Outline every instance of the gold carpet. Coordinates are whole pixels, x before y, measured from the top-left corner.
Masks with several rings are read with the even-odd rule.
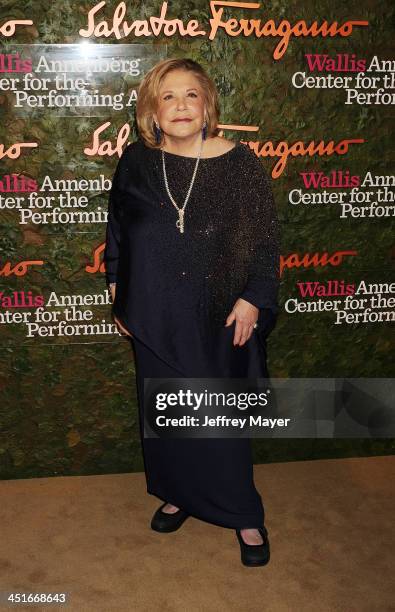
[[[255,483],[263,499],[273,558],[267,566],[252,568],[242,566],[235,531],[214,526],[190,517],[176,533],[162,534],[150,530],[150,518],[162,501],[146,493],[145,478],[142,473],[0,481],[1,507],[0,592],[67,592],[67,606],[7,606],[3,603],[0,609],[85,611],[210,612],[232,611],[255,612],[383,612],[395,610],[393,582],[394,566],[394,456],[268,464],[255,466]]]

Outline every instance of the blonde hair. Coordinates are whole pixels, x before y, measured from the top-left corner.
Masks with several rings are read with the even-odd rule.
[[[193,60],[184,58],[185,59],[170,59],[162,60],[147,72],[140,84],[138,91],[138,95],[136,107],[136,119],[138,131],[147,146],[154,148],[160,148],[163,138],[163,134],[161,134],[161,142],[157,144],[154,129],[154,125],[153,114],[156,110],[158,103],[160,86],[165,76],[171,71],[180,69],[193,72],[199,82],[204,94],[206,110],[207,137],[216,136],[220,131],[218,124],[220,111],[219,106],[218,95],[215,83],[208,75],[202,66]]]

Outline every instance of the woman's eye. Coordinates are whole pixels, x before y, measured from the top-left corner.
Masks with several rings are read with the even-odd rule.
[[[198,95],[194,92],[190,92],[188,95],[192,96],[196,98],[197,96]],[[162,99],[167,100],[172,97],[171,94],[168,94]]]

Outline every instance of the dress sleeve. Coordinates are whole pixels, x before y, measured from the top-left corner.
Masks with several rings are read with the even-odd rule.
[[[247,174],[252,191],[248,191],[252,196],[245,201],[249,208],[248,220],[251,234],[251,259],[249,267],[248,279],[245,288],[239,296],[259,308],[270,308],[274,313],[278,313],[278,295],[280,275],[280,228],[274,199],[269,178],[262,164],[253,151],[249,150],[248,154],[255,159],[250,158],[252,165],[252,173]]]
[[[108,212],[106,230],[105,247],[103,256],[103,260],[105,264],[105,275],[107,284],[116,283],[119,256],[120,234],[120,228],[121,226],[119,213],[120,193],[119,183],[121,168],[121,161],[125,154],[126,148],[119,159],[112,181],[112,185],[110,191],[108,203]]]

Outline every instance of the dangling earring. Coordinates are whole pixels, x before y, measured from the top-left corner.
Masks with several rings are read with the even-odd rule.
[[[207,123],[205,119],[204,121],[202,131],[202,139],[205,140],[207,136]]]
[[[154,129],[156,144],[159,144],[161,140],[161,130],[158,124],[154,121]]]

